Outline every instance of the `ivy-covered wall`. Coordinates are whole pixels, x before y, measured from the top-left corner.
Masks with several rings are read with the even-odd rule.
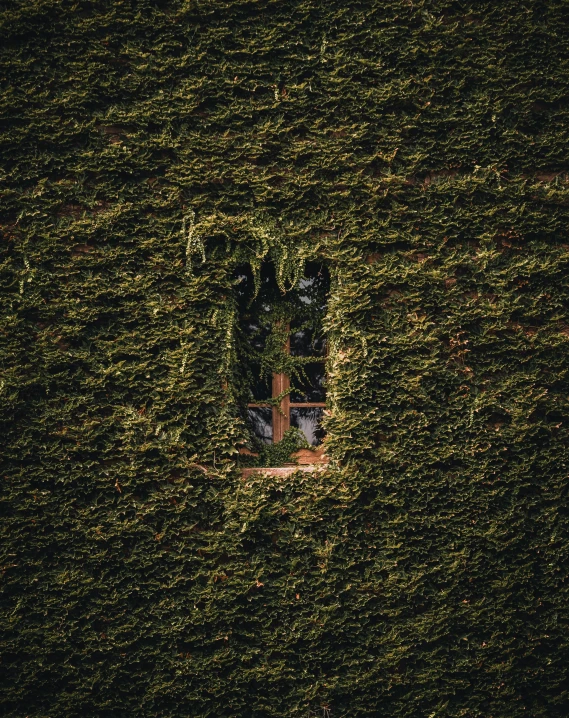
[[[126,0],[5,0],[2,7],[2,200],[0,376],[2,465],[2,715],[18,717],[103,716],[209,717],[564,717],[569,715],[568,537],[569,391],[569,117],[568,6],[565,0],[201,0],[162,2]],[[237,417],[234,267],[271,257],[286,274],[309,258],[326,261],[333,281],[326,321],[330,339],[328,449],[333,463],[325,473],[242,480],[235,459],[245,428]]]

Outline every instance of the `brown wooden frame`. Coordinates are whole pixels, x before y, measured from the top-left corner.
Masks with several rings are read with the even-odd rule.
[[[291,402],[289,392],[281,400],[278,406],[272,405],[272,416],[273,444],[283,439],[284,433],[290,428],[290,408],[326,408],[325,402]],[[273,373],[272,382],[272,397],[275,398],[290,388],[290,379],[288,375],[284,373]],[[287,340],[283,348],[284,352],[290,355],[290,325],[287,323]],[[247,405],[250,408],[263,408],[271,405],[263,402],[254,402]]]

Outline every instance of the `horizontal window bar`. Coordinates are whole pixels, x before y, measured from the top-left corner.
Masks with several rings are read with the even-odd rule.
[[[291,402],[289,406],[292,408],[326,408],[326,402]]]

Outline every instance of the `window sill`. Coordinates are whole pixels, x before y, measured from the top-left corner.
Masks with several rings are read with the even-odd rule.
[[[321,464],[289,466],[283,467],[259,467],[245,468],[241,470],[242,477],[244,478],[256,475],[259,475],[267,477],[287,477],[299,471],[309,473],[322,470],[326,468],[326,464],[320,463]]]
[[[305,472],[313,472],[323,470],[328,464],[328,457],[320,450],[314,451],[302,449],[292,455],[297,461],[297,465],[278,467],[252,467],[242,469],[241,473],[244,478],[249,476],[256,475],[279,477],[287,477],[298,471]]]

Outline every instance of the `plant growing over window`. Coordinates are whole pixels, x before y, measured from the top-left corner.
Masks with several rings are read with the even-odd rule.
[[[323,263],[309,262],[296,285],[284,291],[277,280],[274,263],[267,261],[262,264],[257,279],[249,268],[239,268],[236,274],[236,288],[239,313],[237,351],[241,360],[236,381],[242,408],[250,429],[250,449],[262,463],[272,460],[283,464],[285,446],[279,446],[284,439],[291,450],[318,446],[325,436],[321,423],[325,406],[325,376],[326,340],[322,326],[329,286],[329,275]]]

